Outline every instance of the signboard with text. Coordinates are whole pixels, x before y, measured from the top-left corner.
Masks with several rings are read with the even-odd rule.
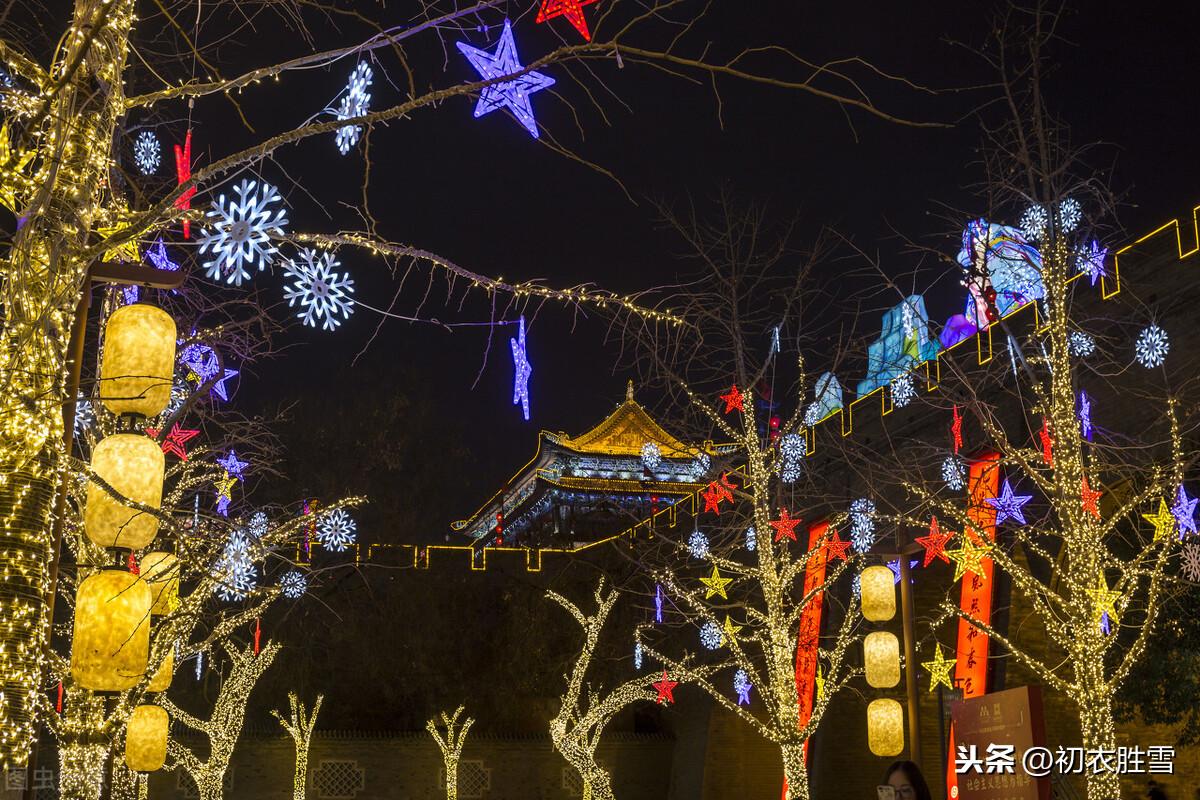
[[[953,704],[951,712],[955,734],[958,800],[1050,800],[1050,781],[1048,777],[1033,777],[1024,769],[1027,750],[1045,748],[1045,729],[1040,686],[1025,686],[966,699]]]

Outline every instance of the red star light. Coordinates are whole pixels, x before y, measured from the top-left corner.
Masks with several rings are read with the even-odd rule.
[[[178,145],[174,146],[175,159],[177,171],[178,185],[182,185],[191,178],[191,144],[192,132],[190,127],[185,136],[185,142],[182,148]],[[192,186],[183,192],[175,201],[174,205],[182,211],[190,210],[191,206],[191,199],[196,193],[196,187]],[[184,238],[190,238],[190,220],[186,218],[182,221],[183,234]]]
[[[1053,453],[1052,449],[1054,442],[1048,428],[1048,420],[1043,417],[1043,426],[1039,434],[1042,446],[1042,452],[1043,458],[1047,466],[1053,467]]]
[[[591,37],[582,7],[597,2],[597,0],[544,0],[535,21],[541,23],[558,16],[564,16],[579,32],[585,40],[590,41]]]
[[[199,434],[200,430],[190,429],[181,429],[177,422],[160,445],[164,453],[174,453],[182,460],[187,461],[187,454],[183,444]],[[154,428],[146,428],[145,433],[152,438],[157,439],[161,429]]]
[[[733,385],[729,393],[720,396],[720,399],[724,401],[726,405],[723,413],[728,414],[734,409],[744,412],[744,396],[740,391],[736,385]]]
[[[953,449],[956,454],[960,451],[963,443],[962,436],[962,419],[959,413],[958,407],[956,404],[953,408],[953,420],[951,428],[953,439]]]
[[[1103,493],[1101,490],[1092,490],[1089,486],[1086,475],[1082,478],[1081,491],[1082,506],[1083,510],[1090,513],[1099,519],[1101,515],[1098,506],[1098,502]]]
[[[787,509],[781,509],[781,516],[779,520],[769,521],[769,525],[775,529],[775,534],[774,541],[779,542],[785,537],[789,538],[793,541],[797,541],[797,537],[795,531],[796,527],[803,521],[799,518],[791,518]]]
[[[847,541],[842,541],[836,530],[834,530],[832,539],[825,545],[826,556],[829,560],[838,559],[845,561],[848,559],[846,553],[853,542]]]
[[[724,501],[732,502],[734,498],[732,491],[736,486],[729,481],[727,473],[721,477],[720,482],[716,481],[711,482],[703,493],[705,504],[704,513],[712,512],[719,515],[720,511],[719,504]]]
[[[674,703],[673,691],[679,682],[669,680],[667,670],[664,669],[662,680],[651,683],[658,693],[657,702],[663,704]]]
[[[936,517],[932,517],[928,535],[916,538],[917,542],[925,548],[923,567],[927,567],[934,558],[939,558],[946,563],[951,563],[945,552],[945,546],[955,536],[954,532],[941,532]]]

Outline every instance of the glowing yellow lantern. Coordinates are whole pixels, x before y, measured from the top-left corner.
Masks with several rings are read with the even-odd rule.
[[[165,616],[175,609],[178,600],[179,566],[176,556],[170,553],[157,551],[146,554],[141,560],[140,567],[141,575],[150,586],[153,597],[152,615]]]
[[[876,688],[889,688],[898,684],[900,679],[899,642],[896,636],[889,632],[876,631],[866,635],[864,642],[864,655],[866,679],[869,685]]]
[[[176,328],[173,318],[163,310],[146,304],[137,303],[119,308],[111,314],[105,327],[103,356],[101,360],[100,397],[106,408],[116,414],[134,413],[149,417],[157,414],[167,407],[173,382],[176,344]]]
[[[172,680],[174,668],[174,653],[172,648],[168,652],[166,657],[146,688],[148,692],[162,692],[167,690],[170,686]]]
[[[892,619],[896,612],[894,573],[889,567],[876,565],[864,569],[860,578],[862,609],[863,615],[868,621],[881,622]]]
[[[165,458],[159,445],[147,435],[124,433],[106,437],[97,444],[92,454],[92,467],[97,475],[123,497],[153,508],[158,508],[161,503]],[[144,548],[153,540],[160,523],[155,516],[124,505],[94,481],[88,486],[85,510],[85,532],[90,540],[101,547],[137,550]]]
[[[900,703],[895,700],[883,698],[872,701],[867,708],[868,730],[868,744],[872,753],[881,757],[894,757],[902,752],[904,745],[904,732],[903,709]]]
[[[149,655],[150,613],[152,599],[150,587],[137,576],[120,569],[107,569],[87,577],[77,588],[71,659],[71,675],[81,687],[95,691],[122,691],[134,687],[145,674]]]
[[[127,724],[125,746],[125,761],[130,770],[145,773],[159,770],[165,762],[168,738],[169,717],[166,711],[160,707],[152,705],[140,705],[134,710]]]

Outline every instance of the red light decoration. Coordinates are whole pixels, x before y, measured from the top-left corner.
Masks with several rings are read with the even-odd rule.
[[[140,575],[140,570],[134,553],[130,552],[127,559],[127,568],[130,573],[134,575]]]
[[[795,666],[795,676],[799,709],[799,725],[804,726],[810,718],[815,698],[815,682],[818,664],[817,660],[820,628],[823,605],[823,592],[816,592],[802,611],[799,627]],[[826,576],[826,568],[831,555],[831,543],[820,543],[830,527],[826,521],[810,526],[808,545],[810,554],[820,546],[820,551],[806,563],[803,596],[808,596],[824,583]],[[849,547],[850,542],[843,542],[844,547]],[[832,540],[837,540],[836,530]]]
[[[667,669],[664,669],[662,679],[651,684],[656,690],[658,695],[655,701],[663,705],[674,703],[673,692],[679,682],[669,680]]]
[[[64,687],[62,681],[59,681],[57,687],[56,711],[60,716],[63,712],[64,702]]]
[[[1044,462],[1050,467],[1054,466],[1053,455],[1053,449],[1054,440],[1051,435],[1048,426],[1048,421],[1044,416],[1043,421],[1043,425],[1039,435],[1042,447],[1042,454]]]
[[[164,453],[174,453],[182,460],[187,461],[187,454],[184,446],[186,442],[198,435],[200,431],[196,429],[182,429],[177,422],[161,443],[161,447]],[[147,427],[144,432],[150,437],[156,439],[160,433],[160,429]]]
[[[255,626],[253,648],[254,655],[256,656],[260,653],[261,631],[261,619],[256,617]]]
[[[946,563],[950,563],[949,559],[945,552],[945,547],[956,533],[951,531],[941,532],[935,515],[931,520],[928,536],[916,537],[916,541],[926,549],[922,567],[927,567],[935,557]]]
[[[1082,509],[1091,514],[1098,519],[1101,517],[1098,502],[1104,492],[1097,490],[1092,490],[1089,486],[1086,475],[1084,475],[1081,482],[1081,495]]]
[[[796,527],[803,522],[800,518],[791,518],[787,509],[781,509],[781,515],[779,520],[771,520],[768,524],[775,529],[775,534],[774,541],[779,542],[785,537],[789,538],[793,541],[797,541],[797,537],[795,531]]]
[[[829,560],[836,559],[846,561],[847,557],[846,553],[853,543],[849,541],[842,541],[837,531],[835,529],[829,542],[825,546],[825,551]]]
[[[542,23],[548,20],[562,15],[573,25],[586,41],[591,41],[591,36],[582,7],[597,2],[597,0],[544,0],[535,21],[537,23]]]
[[[185,137],[185,142],[182,149],[177,143],[174,147],[178,185],[182,185],[191,178],[191,149],[192,131],[189,127]],[[192,197],[196,194],[196,187],[192,186],[183,192],[175,201],[175,206],[182,211],[190,210]],[[186,218],[182,222],[183,235],[185,239],[190,238],[190,220]]]
[[[725,402],[725,408],[723,413],[727,414],[736,409],[744,413],[744,396],[735,384],[731,388],[730,392],[719,397]]]
[[[729,480],[728,473],[722,475],[720,481],[713,481],[706,488],[703,493],[705,504],[704,513],[713,512],[719,516],[721,502],[733,502],[734,498],[732,489],[738,488]]]
[[[953,451],[957,454],[961,449],[963,444],[962,435],[962,425],[963,421],[960,415],[958,405],[953,406],[953,420],[951,429],[953,440]]]

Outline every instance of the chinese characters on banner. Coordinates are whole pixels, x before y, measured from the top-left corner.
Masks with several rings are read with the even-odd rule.
[[[1050,800],[1050,779],[1031,775],[1023,768],[1026,752],[1045,749],[1044,719],[1040,686],[1026,686],[979,696],[954,703],[952,709],[952,726],[958,741],[951,762],[961,759],[957,766],[958,773],[957,797],[963,800]]]

